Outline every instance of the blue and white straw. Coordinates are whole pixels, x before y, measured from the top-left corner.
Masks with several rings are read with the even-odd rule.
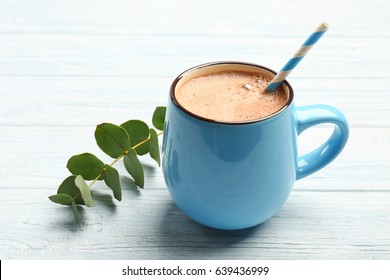
[[[326,32],[328,28],[328,24],[326,22],[322,22],[318,27],[307,39],[299,49],[280,71],[272,80],[267,86],[265,92],[271,92],[276,90],[283,82],[290,73],[303,58],[312,47],[322,36]]]

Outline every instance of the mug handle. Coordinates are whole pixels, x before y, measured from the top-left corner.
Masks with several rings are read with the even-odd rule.
[[[337,109],[328,105],[319,104],[313,105],[298,107],[296,108],[297,116],[297,131],[298,135],[307,129],[318,124],[329,123],[335,124],[334,131],[327,141],[313,151],[298,157],[298,164],[296,174],[296,179],[299,180],[315,172],[324,167],[337,157],[344,147],[347,141],[349,134],[349,128],[348,123],[344,115]]]

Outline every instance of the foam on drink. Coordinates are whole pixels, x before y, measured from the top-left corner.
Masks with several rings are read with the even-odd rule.
[[[263,118],[276,112],[285,106],[288,98],[282,87],[271,93],[261,93],[272,78],[259,73],[239,71],[221,71],[202,76],[196,77],[187,81],[175,90],[175,96],[180,105],[196,115],[217,121],[228,122],[235,122],[255,120]]]

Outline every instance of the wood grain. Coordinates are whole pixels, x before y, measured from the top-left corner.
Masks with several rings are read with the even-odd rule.
[[[315,3],[307,0],[285,1],[212,1],[190,0],[183,3],[179,1],[73,0],[61,2],[46,0],[0,1],[0,159],[0,259],[390,259],[390,54],[389,20],[390,7],[385,0],[332,0]],[[87,151],[94,153],[107,162],[112,161],[97,148],[93,135],[95,125],[104,122],[121,123],[130,119],[142,119],[149,123],[155,106],[166,104],[170,83],[181,71],[198,64],[219,60],[237,60],[257,63],[279,70],[312,30],[324,19],[331,25],[329,31],[289,77],[295,93],[296,106],[320,103],[333,105],[344,112],[351,126],[350,139],[345,149],[337,159],[324,169],[296,183],[288,202],[272,219],[257,227],[239,231],[217,231],[194,223],[180,212],[169,197],[161,171],[152,160],[144,157],[146,182],[144,191],[137,189],[121,164],[117,164],[124,190],[122,203],[114,201],[110,191],[98,182],[94,188],[97,205],[94,209],[79,208],[82,218],[77,226],[70,208],[52,204],[48,199],[68,173],[65,166],[69,156]],[[332,127],[321,125],[304,132],[299,138],[299,152],[304,153],[319,145],[331,132]]]
[[[174,206],[165,189],[153,187],[140,192],[132,186],[126,186],[124,193],[124,201],[119,204],[111,201],[111,197],[102,189],[95,190],[95,198],[99,203],[96,208],[82,211],[83,220],[79,227],[75,225],[70,209],[66,207],[54,207],[40,194],[33,190],[24,190],[24,198],[18,202],[10,202],[3,198],[13,192],[2,190],[1,203],[18,218],[17,223],[12,215],[2,218],[3,225],[13,223],[13,227],[2,233],[1,244],[3,257],[11,258],[110,259],[126,259],[130,258],[149,259],[236,259],[244,257],[248,259],[376,259],[389,258],[390,236],[389,224],[390,216],[385,214],[390,210],[390,193],[364,192],[293,192],[285,206],[269,221],[255,228],[237,231],[220,231],[207,228],[193,222],[185,216]],[[21,208],[19,204],[34,209],[34,213]]]

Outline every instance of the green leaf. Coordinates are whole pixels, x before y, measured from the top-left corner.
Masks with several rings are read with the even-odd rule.
[[[164,130],[164,126],[166,111],[166,107],[156,107],[156,108],[153,114],[152,121],[152,122],[155,127],[156,128],[160,130]]]
[[[82,197],[87,207],[91,207],[95,206],[92,196],[91,192],[87,184],[81,175],[77,175],[75,179],[75,184],[79,189],[81,193],[81,197]]]
[[[149,153],[150,155],[158,164],[159,167],[160,165],[160,153],[158,141],[158,136],[156,132],[152,127],[150,130]]]
[[[133,178],[135,182],[136,185],[142,188],[143,188],[144,184],[144,175],[143,168],[140,162],[134,149],[131,149],[127,152],[129,153],[124,156],[124,163],[125,167],[128,172]]]
[[[78,155],[72,156],[67,163],[67,167],[72,174],[76,175],[80,175],[86,180],[93,180],[99,176],[102,172],[105,164],[94,155],[89,153],[84,153]],[[101,176],[98,180],[102,180]]]
[[[104,174],[104,180],[107,185],[110,189],[112,189],[114,196],[118,201],[121,201],[122,197],[121,187],[120,182],[119,174],[117,170],[114,168],[108,165],[105,165],[106,172]]]
[[[52,202],[64,205],[71,205],[73,199],[74,198],[67,194],[57,194],[49,197],[49,198]]]
[[[57,194],[66,194],[74,198],[75,202],[75,203],[84,205],[85,204],[83,199],[82,199],[80,191],[78,187],[76,186],[75,182],[76,176],[74,175],[72,175],[68,177],[62,182],[57,191]]]
[[[142,121],[138,120],[130,120],[120,125],[126,130],[131,140],[131,144],[133,147],[143,141],[149,137],[149,128],[147,124]],[[143,144],[141,145],[135,149],[138,155],[143,155],[148,153],[148,145]]]
[[[128,135],[125,129],[119,126],[109,123],[104,123],[99,125],[98,125],[95,131],[95,137],[97,144],[101,149],[104,152],[108,155],[113,158],[117,158],[126,152],[130,147],[130,140]]]

